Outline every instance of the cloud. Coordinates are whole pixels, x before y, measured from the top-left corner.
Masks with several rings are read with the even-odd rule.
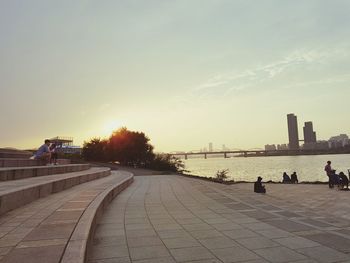
[[[272,81],[278,76],[289,72],[295,69],[303,69],[303,67],[315,67],[329,63],[329,61],[334,60],[336,61],[345,57],[349,56],[348,47],[334,47],[336,48],[320,49],[299,49],[292,52],[280,59],[264,65],[256,65],[255,67],[238,72],[237,71],[221,72],[215,75],[199,85],[191,89],[191,92],[195,94],[198,98],[199,94],[207,94],[217,92],[226,96],[230,94],[254,87],[256,87],[267,81]],[[324,78],[324,76],[319,76],[319,78]],[[336,76],[335,78],[331,81],[336,81]],[[327,82],[331,80],[323,80]]]

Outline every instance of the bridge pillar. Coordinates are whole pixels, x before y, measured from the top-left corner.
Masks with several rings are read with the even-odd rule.
[[[185,155],[185,160],[189,159],[188,158],[188,155],[186,153]]]
[[[244,152],[244,157],[247,157],[247,152]]]
[[[207,158],[207,154],[205,152],[204,157],[206,160]]]
[[[228,153],[224,152],[224,158],[227,158],[227,154]]]

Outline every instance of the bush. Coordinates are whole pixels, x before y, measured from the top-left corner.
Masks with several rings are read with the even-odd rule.
[[[225,169],[221,170],[218,170],[216,173],[216,179],[220,181],[226,181],[224,180],[228,179],[228,175],[227,175],[229,171],[229,169]]]
[[[147,168],[153,169],[156,170],[165,171],[180,172],[180,173],[184,172],[184,168],[185,166],[181,159],[175,157],[168,154],[156,154],[151,162]]]

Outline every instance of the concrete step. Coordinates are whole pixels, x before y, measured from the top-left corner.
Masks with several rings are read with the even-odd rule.
[[[29,203],[37,199],[50,195],[50,194],[59,192],[72,187],[73,186],[110,175],[110,169],[102,167],[103,168],[91,168],[87,170],[77,172],[44,176],[37,177],[33,177],[25,179],[2,182],[0,185],[0,215]]]
[[[29,152],[19,152],[13,151],[1,150],[0,153],[0,158],[30,158],[33,154]]]
[[[90,168],[90,164],[70,164],[68,165],[58,165],[42,166],[20,167],[10,167],[0,168],[0,181],[18,180],[26,178],[44,176],[56,174],[61,174],[86,170]]]
[[[85,252],[84,241],[87,236],[93,236],[92,232],[96,223],[97,217],[113,198],[125,188],[133,182],[133,175],[129,173],[121,171],[114,171],[110,176],[89,182],[76,186],[64,191],[35,201],[27,205],[7,213],[0,217],[0,225],[2,235],[0,238],[0,244],[3,244],[0,256],[1,263],[17,263],[21,262],[32,263],[65,263],[72,262],[77,263],[82,261]]]
[[[20,167],[39,166],[47,164],[44,161],[40,160],[34,160],[27,158],[0,158],[0,167]],[[68,159],[59,159],[57,160],[58,164],[63,165],[70,164],[70,160]]]

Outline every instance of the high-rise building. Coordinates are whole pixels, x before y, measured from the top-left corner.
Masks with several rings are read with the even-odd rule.
[[[213,152],[213,143],[210,142],[209,145],[209,152]]]
[[[288,128],[289,144],[289,149],[294,150],[299,150],[299,140],[298,129],[297,116],[291,113],[287,115]]]
[[[313,124],[310,120],[309,122],[305,122],[305,124],[303,128],[304,138],[304,142],[305,144],[312,143],[316,143],[316,133],[313,129]]]

